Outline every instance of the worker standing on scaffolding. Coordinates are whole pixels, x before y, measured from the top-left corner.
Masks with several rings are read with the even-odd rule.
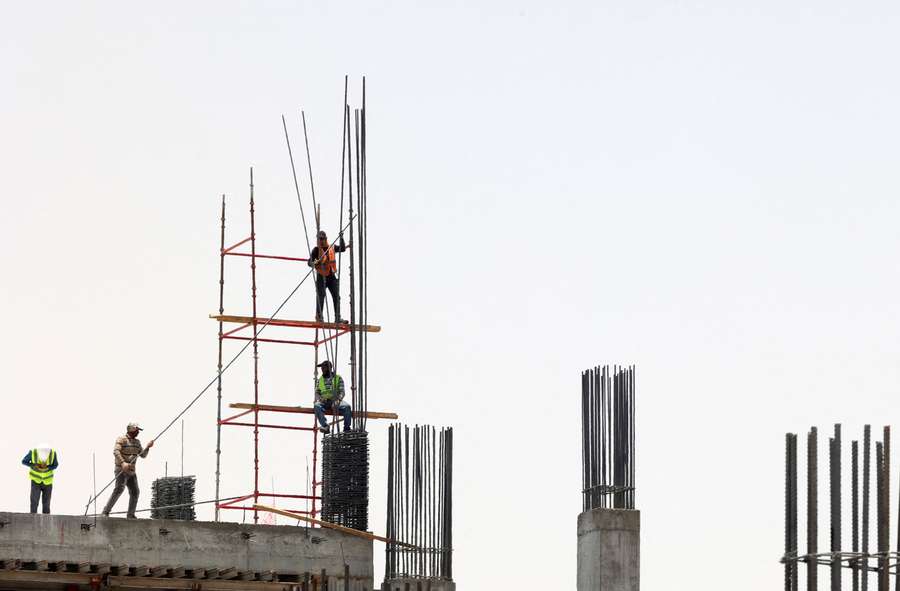
[[[342,233],[336,246],[329,245],[326,231],[320,230],[317,234],[317,246],[313,248],[308,262],[308,266],[316,268],[317,273],[315,286],[317,299],[316,310],[316,322],[323,322],[323,307],[326,288],[330,291],[333,303],[335,323],[341,323],[339,284],[337,273],[336,252],[343,252],[352,247],[352,242],[345,245]]]
[[[331,412],[334,407],[344,419],[344,432],[349,431],[351,427],[352,411],[351,406],[343,401],[345,393],[343,379],[332,371],[332,365],[330,361],[326,360],[318,365],[322,370],[322,374],[316,382],[314,412],[320,424],[320,430],[324,433],[329,433],[329,428],[325,413]]]

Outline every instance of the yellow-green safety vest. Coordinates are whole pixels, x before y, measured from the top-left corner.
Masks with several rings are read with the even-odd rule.
[[[326,387],[325,376],[320,376],[317,389],[318,389],[320,396],[323,401],[329,401],[333,398],[338,385],[342,379],[338,374],[334,374],[332,378],[332,383],[331,388]]]
[[[47,485],[52,485],[54,471],[49,469],[42,471],[37,470],[35,465],[41,462],[36,448],[31,451],[31,458],[32,466],[29,471],[29,476],[32,481],[38,484]],[[53,464],[55,457],[55,451],[51,449],[45,462],[48,466]]]

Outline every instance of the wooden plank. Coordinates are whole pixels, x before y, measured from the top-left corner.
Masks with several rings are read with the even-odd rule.
[[[302,414],[314,414],[314,407],[273,405],[261,404],[257,407],[261,411],[267,411]],[[365,413],[365,418],[372,419],[388,419],[395,420],[399,418],[397,413],[369,411]],[[230,408],[245,410],[254,410],[255,406],[251,403],[233,403],[229,404]],[[353,411],[354,416],[361,416],[361,414]]]
[[[218,579],[219,577],[219,569],[217,568],[207,568],[206,571],[206,578],[209,579]]]
[[[42,560],[34,562],[36,572],[37,571],[47,571],[49,568],[49,564],[47,560]]]
[[[257,573],[258,579],[261,581],[271,581],[275,580],[276,576],[275,571],[265,571]]]
[[[191,571],[191,578],[196,579],[200,579],[204,578],[206,573],[204,568],[196,568]]]
[[[150,573],[150,567],[143,565],[138,565],[140,566],[135,566],[131,568],[131,575],[138,577],[147,577]]]
[[[16,559],[2,559],[2,568],[5,570],[17,570],[21,568],[21,564],[20,560]]]
[[[239,571],[237,576],[238,580],[245,581],[252,581],[257,580],[257,573],[254,571]]]
[[[78,567],[77,569],[79,573],[87,573],[91,572],[91,566],[92,566],[90,562],[80,562],[78,563]]]
[[[371,533],[312,518],[305,515],[260,504],[254,504],[253,509],[261,511],[265,511],[315,524],[325,528],[332,529],[355,536],[371,540],[375,540],[387,543],[392,543],[401,546],[416,548],[413,545],[390,539]]]
[[[9,570],[11,571],[0,571],[0,587],[18,589],[20,585],[41,586],[38,588],[61,588],[66,585],[89,586],[95,579],[99,584],[99,579],[96,575],[86,574],[43,571]]]
[[[238,576],[238,572],[237,568],[233,567],[227,567],[229,568],[222,569],[219,573],[219,577],[222,579],[228,580],[236,578]]]
[[[150,569],[150,575],[156,578],[166,577],[171,569],[166,566],[157,566]]]
[[[111,572],[111,565],[107,563],[98,563],[96,566],[96,574],[103,575],[107,574]]]
[[[269,326],[277,326],[299,328],[313,328],[337,330],[351,330],[359,332],[371,332],[376,333],[381,331],[381,327],[376,325],[355,325],[299,320],[277,319],[271,319],[257,316],[256,321],[257,325],[262,325],[268,323]],[[218,321],[228,323],[249,324],[253,324],[253,317],[228,315],[222,315],[210,314],[208,318]]]
[[[224,580],[206,580],[199,582],[189,579],[153,578],[147,577],[143,578],[110,576],[107,581],[109,589],[126,590],[156,589],[170,591],[191,591],[199,589],[203,591],[289,591],[296,589],[296,585],[277,583],[254,581]],[[86,576],[69,574],[64,576]]]
[[[168,576],[172,578],[183,578],[185,575],[185,568],[179,565],[170,569]]]

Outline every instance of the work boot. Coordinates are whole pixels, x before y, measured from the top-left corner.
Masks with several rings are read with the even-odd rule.
[[[316,322],[321,323],[323,322],[323,317],[321,314],[317,314],[315,320]]]
[[[320,426],[319,429],[323,434],[328,434],[330,431],[329,427]]]

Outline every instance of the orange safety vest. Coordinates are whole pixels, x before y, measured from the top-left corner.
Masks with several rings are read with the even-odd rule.
[[[324,278],[335,273],[337,268],[334,250],[332,246],[329,246],[323,258],[320,256],[322,260],[317,266],[317,270]]]

